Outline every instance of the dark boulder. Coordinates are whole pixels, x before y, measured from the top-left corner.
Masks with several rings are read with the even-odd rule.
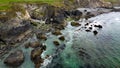
[[[71,13],[71,15],[76,16],[81,16],[82,14],[83,13],[78,10],[73,10]]]
[[[79,20],[83,13],[78,10],[74,10],[72,11],[71,12],[71,17],[75,20]]]
[[[99,33],[96,31],[97,30],[93,31],[94,35],[97,35]]]
[[[66,39],[64,38],[66,37],[62,36],[58,38],[60,39],[58,40],[64,41]]]
[[[46,14],[48,16],[46,17],[46,23],[56,23],[56,24],[61,24],[64,23],[64,20],[67,17],[67,14],[66,15],[63,9],[60,8],[56,8],[56,7],[51,7],[51,9],[48,10],[48,12],[47,12],[48,14]],[[51,10],[52,10],[52,11]],[[52,12],[52,13],[51,12]]]
[[[91,30],[87,29],[88,30],[84,30],[87,32],[91,32]]]
[[[71,14],[71,12],[69,11],[64,11],[64,15],[65,17],[69,17]]]
[[[65,18],[64,15],[65,14],[60,14],[56,16],[55,15],[52,21],[52,23],[56,23],[59,24],[63,23]]]
[[[94,27],[102,28],[102,25],[94,25]]]
[[[14,66],[17,67],[15,66],[20,66],[24,61],[24,55],[22,51],[23,50],[18,50],[14,52],[9,55],[4,61],[4,62],[6,65],[14,67]]]

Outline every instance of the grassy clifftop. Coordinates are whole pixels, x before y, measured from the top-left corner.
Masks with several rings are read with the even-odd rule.
[[[47,3],[53,5],[60,5],[60,2],[63,0],[1,0],[0,3],[0,10],[6,10],[11,9],[9,8],[13,5],[10,3]]]

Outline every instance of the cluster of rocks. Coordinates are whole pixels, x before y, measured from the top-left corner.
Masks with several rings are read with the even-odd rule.
[[[35,68],[39,68],[43,62],[44,60],[45,59],[41,58],[41,54],[44,53],[42,52],[46,50],[46,45],[42,44],[39,44],[41,43],[37,40],[32,40],[34,41],[30,41],[24,44],[25,49],[26,48],[29,48],[30,47],[34,49],[31,51],[31,56],[30,54],[31,61],[35,64]],[[12,52],[12,54],[11,52],[9,56],[5,58],[4,63],[8,66],[13,67],[17,67],[21,65],[22,65],[23,61],[24,63],[25,58],[28,58],[26,57],[25,57],[24,52],[21,50],[16,50]]]
[[[80,31],[93,32],[94,35],[97,35],[98,34],[98,30],[102,29],[104,27],[102,25],[97,23],[98,22],[86,22],[82,23],[78,21],[73,21],[75,22],[71,22],[71,25],[77,27],[79,26],[80,28],[77,30],[75,31]]]

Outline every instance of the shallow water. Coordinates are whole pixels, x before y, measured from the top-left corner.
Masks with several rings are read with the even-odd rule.
[[[79,20],[79,24],[80,22],[82,25],[82,26],[76,27],[72,27],[70,24],[70,22],[68,22],[68,26],[64,29],[66,30],[62,30],[63,35],[64,35],[66,40],[63,42],[59,40],[57,36],[51,35],[51,33],[46,34],[48,37],[47,41],[45,41],[46,46],[47,44],[47,49],[42,55],[43,58],[46,55],[51,55],[51,57],[49,61],[45,61],[46,63],[48,62],[48,66],[44,65],[40,68],[120,68],[120,32],[120,12],[112,12],[110,13],[102,14],[98,16],[91,18],[88,21],[84,20]],[[30,61],[30,51],[33,49],[25,49],[22,47],[21,47],[25,54],[25,62],[18,68],[34,68],[34,64]],[[96,24],[100,24],[104,27],[102,29],[94,28],[94,26],[92,31],[96,30],[99,32],[97,33],[99,34],[95,35],[91,32],[86,32],[84,28],[81,27],[84,26],[84,23],[88,22],[89,21],[90,21],[90,25]],[[61,45],[58,47],[54,46],[53,42],[54,40],[58,40],[59,41]],[[9,67],[5,66],[1,60],[0,64],[0,68],[11,68]],[[65,44],[65,46],[62,45]]]

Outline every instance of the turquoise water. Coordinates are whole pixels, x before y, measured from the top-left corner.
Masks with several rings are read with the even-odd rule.
[[[87,21],[82,19],[83,20],[79,20],[79,24],[80,23],[83,25],[78,27],[73,27],[69,24],[72,22],[68,22],[68,26],[63,30],[61,31],[65,37],[66,40],[64,42],[59,40],[58,39],[59,36],[50,35],[52,34],[50,33],[46,34],[48,37],[47,41],[45,41],[46,46],[47,44],[47,49],[42,55],[42,57],[45,57],[45,55],[50,55],[50,58],[42,64],[41,68],[120,68],[120,12],[112,12],[110,13],[102,14],[98,16],[91,18]],[[25,54],[25,62],[18,68],[34,68],[34,64],[30,61],[30,51],[33,49],[25,49],[21,47]],[[96,35],[93,34],[93,32],[86,32],[84,28],[81,28],[85,25],[83,24],[90,21],[91,22],[90,25],[96,24],[100,24],[104,27],[101,29],[95,28],[93,27],[92,31],[97,30],[98,32],[98,34]],[[58,40],[59,41],[61,45],[58,47],[54,46],[53,42],[54,40]],[[5,66],[1,60],[0,64],[0,68],[11,68],[6,66]],[[62,45],[65,44],[65,46]],[[79,30],[80,29],[82,30]]]
[[[73,27],[69,25],[67,26],[65,30],[62,31],[66,39],[65,44],[66,44],[66,48],[61,52],[60,53],[57,58],[53,59],[54,61],[47,67],[50,68],[120,68],[120,35],[120,13],[118,12],[111,12],[111,13],[99,15],[99,16],[89,19],[92,23],[89,24],[100,24],[104,27],[101,29],[93,28],[93,30],[97,30],[98,32],[99,33],[95,36],[92,32],[87,32],[83,30],[85,29],[79,30],[78,29],[82,27]],[[80,19],[79,23],[83,24],[88,21],[81,21]]]

